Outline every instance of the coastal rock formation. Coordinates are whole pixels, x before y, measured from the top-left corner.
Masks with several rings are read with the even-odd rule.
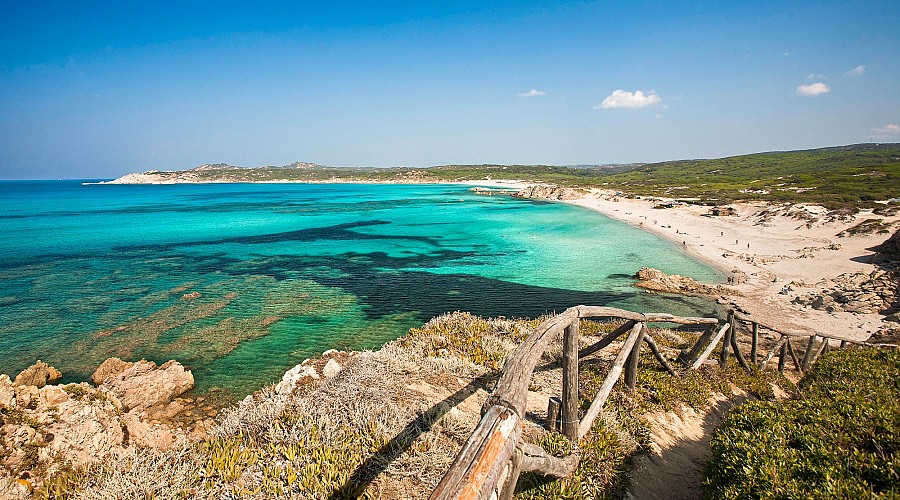
[[[46,385],[61,378],[60,372],[40,361],[24,371],[13,381],[6,375],[0,375],[0,479],[7,473],[32,489],[60,470],[79,467],[111,455],[119,456],[131,447],[149,447],[166,449],[186,442],[190,437],[201,438],[203,433],[189,433],[187,427],[174,424],[176,415],[188,413],[190,401],[176,398],[193,387],[193,375],[176,361],[170,361],[158,367],[149,361],[127,362],[110,357],[91,376],[97,387],[87,383]],[[210,428],[209,422],[194,422],[198,429]]]
[[[894,234],[881,244],[873,248],[877,255],[873,258],[873,263],[887,263],[900,264],[900,229],[894,233]]]
[[[95,371],[91,376],[91,381],[98,386],[104,383],[109,376],[116,375],[124,371],[135,363],[126,362],[116,357],[111,357],[104,361]]]
[[[882,268],[870,273],[859,272],[843,274],[835,278],[822,281],[816,284],[817,291],[794,298],[794,303],[830,312],[839,311],[868,314],[884,314],[888,321],[895,321],[900,307],[900,231],[897,231],[883,243],[874,248],[876,254],[872,260]]]
[[[701,283],[691,278],[678,275],[669,275],[661,271],[651,268],[641,268],[635,276],[639,281],[636,286],[646,289],[668,293],[690,294],[701,295],[724,295],[739,296],[743,294],[732,288],[720,285],[710,285]]]
[[[584,189],[567,188],[558,186],[544,185],[532,185],[514,193],[511,196],[519,198],[556,200],[571,200],[578,199],[590,193]]]
[[[33,386],[40,388],[48,384],[58,382],[62,376],[61,372],[55,368],[39,360],[35,364],[27,368],[17,375],[14,382],[15,386],[24,385]]]
[[[896,312],[900,298],[900,273],[898,269],[893,269],[889,271],[877,270],[867,274],[862,272],[843,274],[835,278],[819,282],[815,286],[821,290],[796,297],[793,302],[797,304],[809,306],[814,309],[825,310],[830,312],[839,311],[867,314],[883,314],[887,315]]]
[[[311,384],[321,379],[331,379],[338,376],[349,359],[356,357],[357,353],[341,351],[331,349],[323,353],[319,359],[307,359],[285,372],[281,380],[275,386],[275,393],[285,395],[290,394],[297,388]]]
[[[107,376],[101,386],[118,398],[121,403],[123,411],[127,412],[132,410],[143,411],[153,408],[167,405],[175,398],[192,388],[194,384],[193,375],[178,362],[171,360],[158,367],[152,362],[142,360],[132,364],[119,373],[111,374]]]

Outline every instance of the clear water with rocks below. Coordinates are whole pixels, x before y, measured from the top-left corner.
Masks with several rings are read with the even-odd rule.
[[[15,374],[39,358],[62,370],[66,381],[85,380],[105,358],[178,360],[193,370],[200,393],[216,388],[235,398],[279,379],[286,369],[327,349],[374,348],[441,313],[459,310],[485,316],[533,317],[579,304],[608,305],[636,310],[694,314],[711,313],[712,305],[699,299],[650,294],[634,287],[632,275],[645,265],[715,283],[722,280],[720,273],[688,257],[676,245],[594,212],[561,203],[477,195],[460,185],[246,184],[168,185],[82,185],[80,181],[0,181],[0,373]]]

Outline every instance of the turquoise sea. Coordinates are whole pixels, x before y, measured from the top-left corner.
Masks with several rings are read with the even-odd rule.
[[[650,294],[633,287],[632,275],[644,265],[709,281],[723,280],[716,271],[689,258],[675,245],[589,210],[564,204],[474,194],[461,185],[250,184],[172,185],[82,185],[81,181],[0,181],[0,372],[13,375],[39,358],[62,370],[66,381],[85,380],[105,358],[178,360],[193,370],[199,391],[217,388],[237,398],[279,378],[286,369],[327,349],[373,348],[446,311],[463,310],[486,316],[532,317],[582,303],[684,314],[709,313],[713,306],[700,300]]]

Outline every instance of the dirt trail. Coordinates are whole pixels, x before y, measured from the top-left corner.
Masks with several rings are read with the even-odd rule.
[[[629,475],[630,485],[625,497],[629,500],[690,500],[703,498],[702,480],[704,467],[712,455],[709,444],[713,431],[722,423],[726,412],[745,398],[728,399],[720,395],[710,399],[711,406],[701,411],[686,407],[680,412],[662,412],[648,416],[652,438],[651,451],[635,458]]]

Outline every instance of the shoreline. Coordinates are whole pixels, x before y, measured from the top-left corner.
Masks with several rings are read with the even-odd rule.
[[[721,272],[725,278],[735,276],[735,283],[729,283],[741,296],[721,296],[718,301],[757,317],[762,322],[793,330],[819,331],[856,340],[865,340],[885,326],[881,314],[829,312],[793,303],[793,299],[805,294],[822,291],[825,282],[844,274],[873,272],[878,267],[867,261],[875,253],[868,249],[883,242],[890,234],[861,234],[837,236],[867,218],[877,218],[894,227],[900,222],[900,214],[883,217],[864,211],[852,216],[834,217],[821,206],[770,202],[734,203],[737,215],[705,216],[711,207],[692,205],[682,205],[661,209],[654,208],[655,202],[645,198],[628,198],[613,191],[593,188],[589,194],[570,200],[553,200],[589,209],[672,242],[691,257]],[[349,181],[344,178],[319,181],[247,181],[253,184],[299,183],[312,184],[445,184],[515,189],[548,184],[512,179],[489,179],[439,182],[425,179],[402,179],[372,182]],[[170,179],[148,179],[148,174],[131,174],[122,178],[96,184],[191,184],[228,182],[224,180]],[[138,177],[144,182],[131,182]]]
[[[875,253],[869,249],[885,241],[891,234],[838,235],[866,218],[879,218],[866,211],[841,220],[830,220],[819,207],[796,205],[803,212],[792,215],[783,213],[790,206],[770,203],[734,203],[738,215],[705,216],[710,207],[690,205],[661,209],[654,208],[655,201],[618,197],[611,191],[593,189],[590,195],[566,203],[590,209],[678,244],[685,252],[729,276],[742,277],[728,285],[744,295],[721,297],[719,301],[743,310],[764,322],[796,330],[816,331],[855,340],[865,340],[884,327],[882,315],[839,311],[829,312],[794,303],[793,299],[808,293],[822,290],[822,283],[844,274],[873,272],[879,268],[868,261]],[[895,215],[880,218],[892,226],[900,222],[900,217]]]

